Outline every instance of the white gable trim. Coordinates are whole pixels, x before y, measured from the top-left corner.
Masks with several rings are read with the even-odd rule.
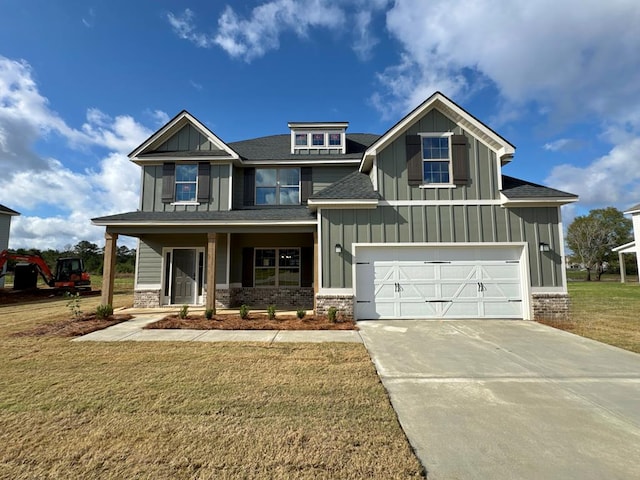
[[[240,160],[239,155],[203,124],[187,111],[183,110],[165,125],[129,154],[129,158],[136,161],[138,156],[142,154],[156,146],[158,146],[168,139],[182,128],[189,123],[207,138],[213,144],[221,150],[225,151],[233,159]]]
[[[515,147],[505,139],[456,104],[441,93],[436,92],[397,123],[365,151],[359,171],[369,171],[376,155],[401,135],[422,116],[430,110],[435,108],[458,124],[466,131],[486,144],[497,153],[498,158],[503,165],[510,162],[515,152]]]

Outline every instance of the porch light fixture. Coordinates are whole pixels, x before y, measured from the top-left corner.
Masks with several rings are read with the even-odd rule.
[[[339,254],[342,253],[342,248],[341,244],[337,243],[335,246],[335,252]]]
[[[540,252],[548,252],[551,250],[549,244],[542,242],[539,244],[539,248]]]

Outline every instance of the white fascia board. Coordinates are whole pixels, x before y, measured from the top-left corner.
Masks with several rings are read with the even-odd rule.
[[[288,122],[288,127],[292,129],[312,129],[341,128],[347,129],[350,122]]]
[[[616,247],[612,249],[613,252],[626,253],[635,253],[635,241],[633,241],[626,244]]]
[[[441,248],[448,247],[467,248],[471,247],[476,248],[491,248],[514,247],[524,247],[528,245],[528,242],[399,242],[395,243],[375,242],[356,242],[351,245],[355,248],[378,247],[387,247],[392,248],[405,247],[422,248],[426,247],[433,248]]]
[[[364,153],[361,170],[364,170],[367,157],[374,156],[396,139],[420,117],[429,110],[435,108],[453,120],[472,135],[487,145],[496,152],[501,161],[505,163],[511,160],[515,152],[515,147],[491,129],[439,92],[436,92],[402,119],[368,148]]]
[[[624,211],[623,214],[632,214],[630,215],[640,214],[640,209],[631,209],[633,210]]]
[[[256,222],[234,221],[223,221],[217,222],[213,221],[193,222],[178,222],[156,221],[132,222],[123,221],[103,222],[96,222],[92,220],[92,223],[97,226],[118,227],[149,227],[162,226],[185,227],[199,227],[214,226],[218,227],[231,226],[270,226],[274,225],[283,226],[296,226],[317,225],[317,220],[290,221],[266,221]]]
[[[389,206],[393,207],[404,206],[462,206],[491,205],[502,205],[501,200],[476,200],[470,199],[464,200],[459,200],[379,200],[379,206]]]
[[[508,200],[505,196],[501,204],[502,206],[507,208],[526,207],[534,207],[557,206],[578,202],[578,198],[551,197],[547,198]]]
[[[156,143],[162,142],[167,137],[176,132],[186,124],[191,123],[197,129],[215,145],[222,150],[226,151],[231,159],[240,159],[239,155],[209,129],[186,110],[183,110],[165,125],[129,154],[129,158],[133,161],[141,161],[136,157]]]
[[[247,160],[243,161],[243,165],[248,166],[256,166],[268,168],[269,166],[278,165],[285,165],[293,167],[300,165],[313,165],[317,166],[342,164],[347,165],[360,165],[360,159],[342,159],[330,160],[326,159],[320,160],[315,160],[311,159],[307,160],[289,159],[291,160]]]
[[[377,207],[379,202],[377,199],[365,200],[342,200],[338,199],[316,200],[309,199],[308,204],[310,208],[337,209],[343,209],[347,208],[352,209],[373,209]]]

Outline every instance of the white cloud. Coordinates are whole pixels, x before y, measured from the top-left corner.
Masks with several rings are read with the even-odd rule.
[[[74,244],[83,239],[102,244],[105,229],[92,226],[89,220],[93,217],[137,209],[140,169],[128,160],[126,154],[150,135],[151,131],[127,115],[112,117],[95,108],[87,110],[86,121],[79,130],[71,127],[54,111],[49,108],[48,101],[38,90],[29,64],[0,57],[0,174],[4,180],[0,194],[0,203],[24,213],[12,220],[11,247],[50,248],[61,248],[68,244]],[[95,157],[91,147],[100,147],[99,161],[82,171],[73,171],[58,160],[40,155],[34,147],[37,142],[47,143],[61,140],[86,157],[88,162],[93,162]],[[169,119],[165,112],[155,111],[151,115],[157,122]],[[51,211],[55,214],[50,217],[33,212]]]
[[[551,152],[566,151],[578,150],[584,143],[583,141],[577,139],[567,138],[561,138],[553,141],[548,142],[543,145],[543,149]]]
[[[168,20],[174,31],[181,39],[189,40],[199,47],[207,48],[213,45],[211,38],[204,34],[197,32],[195,27],[193,24],[194,16],[193,11],[187,8],[182,14],[177,16],[172,13],[167,14]]]

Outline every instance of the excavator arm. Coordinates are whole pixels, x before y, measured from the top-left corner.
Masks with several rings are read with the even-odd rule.
[[[55,280],[53,274],[44,260],[40,255],[34,254],[21,254],[13,253],[7,250],[3,250],[0,254],[0,272],[2,271],[4,266],[8,260],[14,260],[18,262],[24,262],[34,264],[46,284],[51,287],[55,287]]]

